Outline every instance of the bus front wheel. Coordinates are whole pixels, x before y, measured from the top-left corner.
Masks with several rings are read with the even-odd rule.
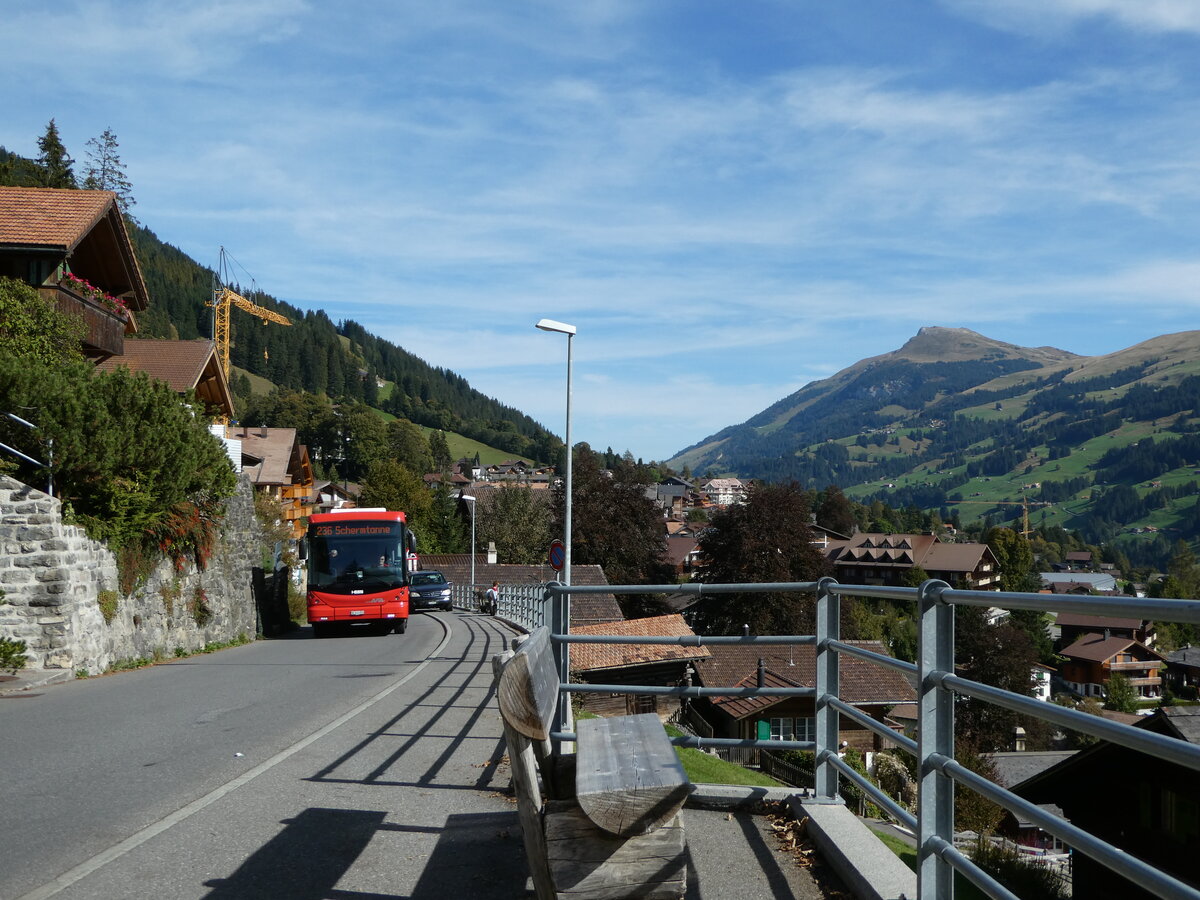
[[[399,618],[395,620],[394,631],[397,634],[402,634],[406,632],[408,618]]]

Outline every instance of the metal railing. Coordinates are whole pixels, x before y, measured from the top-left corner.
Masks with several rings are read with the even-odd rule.
[[[970,789],[1159,897],[1200,900],[1200,891],[967,769],[954,758],[954,703],[962,696],[982,701],[1116,744],[1200,772],[1200,746],[956,676],[954,660],[954,606],[969,606],[1143,618],[1158,621],[1200,623],[1200,601],[955,590],[944,581],[930,580],[915,588],[841,584],[828,577],[817,582],[723,585],[566,586],[552,582],[542,588],[541,617],[549,620],[559,666],[562,701],[552,740],[573,742],[567,698],[572,693],[614,693],[684,697],[813,696],[816,709],[815,741],[738,740],[689,736],[671,739],[676,745],[698,747],[717,746],[812,750],[815,761],[815,802],[839,804],[839,778],[847,778],[888,814],[918,836],[918,900],[951,900],[956,870],[990,897],[1018,899],[954,846],[954,788]],[[698,595],[768,593],[816,594],[816,634],[807,636],[698,636],[676,637],[570,635],[570,594],[635,594]],[[702,646],[720,644],[815,644],[816,686],[808,688],[660,686],[569,683],[570,645],[579,643]],[[919,687],[917,739],[911,740],[839,699],[839,656],[843,654],[905,674]],[[842,596],[908,601],[917,604],[919,631],[918,662],[909,663],[840,641],[839,609]],[[919,783],[916,813],[910,812],[842,760],[837,753],[841,718],[847,718],[918,758]]]
[[[453,584],[452,589],[452,603],[455,608],[472,612],[490,614],[502,619],[527,632],[546,624],[548,620],[545,586],[541,584],[524,584],[501,586],[496,610],[491,610],[485,595],[490,585],[467,585]]]

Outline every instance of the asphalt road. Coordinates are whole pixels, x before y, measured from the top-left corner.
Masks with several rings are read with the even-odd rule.
[[[414,615],[406,635],[358,634],[314,641],[306,628],[294,635],[107,677],[87,679],[0,697],[0,898],[7,900],[135,898],[381,898],[524,895],[526,876],[511,804],[493,783],[503,750],[499,720],[487,698],[491,685],[490,656],[501,649],[510,633],[489,618],[439,613]]]

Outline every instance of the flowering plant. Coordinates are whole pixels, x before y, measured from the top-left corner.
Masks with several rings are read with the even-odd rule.
[[[89,298],[105,307],[123,319],[129,319],[129,312],[123,299],[109,294],[101,288],[98,287],[85,280],[67,271],[60,280],[60,285],[85,298]]]

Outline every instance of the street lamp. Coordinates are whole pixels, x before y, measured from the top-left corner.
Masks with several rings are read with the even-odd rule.
[[[564,529],[564,556],[562,574],[562,582],[568,589],[559,602],[556,630],[563,635],[570,634],[570,608],[572,512],[572,462],[571,427],[571,362],[572,341],[577,330],[575,326],[549,319],[542,319],[535,324],[538,329],[567,335],[566,422],[565,438],[566,452]],[[554,720],[555,727],[564,732],[573,731],[572,708],[566,697],[560,697]],[[556,651],[560,683],[565,684],[570,681],[570,644],[557,644]]]
[[[565,433],[566,456],[564,529],[564,559],[562,573],[563,583],[569,586],[571,582],[572,516],[572,463],[571,428],[571,384],[572,340],[577,331],[575,326],[549,319],[543,319],[536,323],[537,328],[546,331],[567,334],[566,420]]]
[[[471,586],[470,590],[474,593],[475,587],[475,520],[475,505],[477,498],[471,495],[461,494],[459,499],[469,502],[471,513],[471,533],[470,556],[470,578]]]

